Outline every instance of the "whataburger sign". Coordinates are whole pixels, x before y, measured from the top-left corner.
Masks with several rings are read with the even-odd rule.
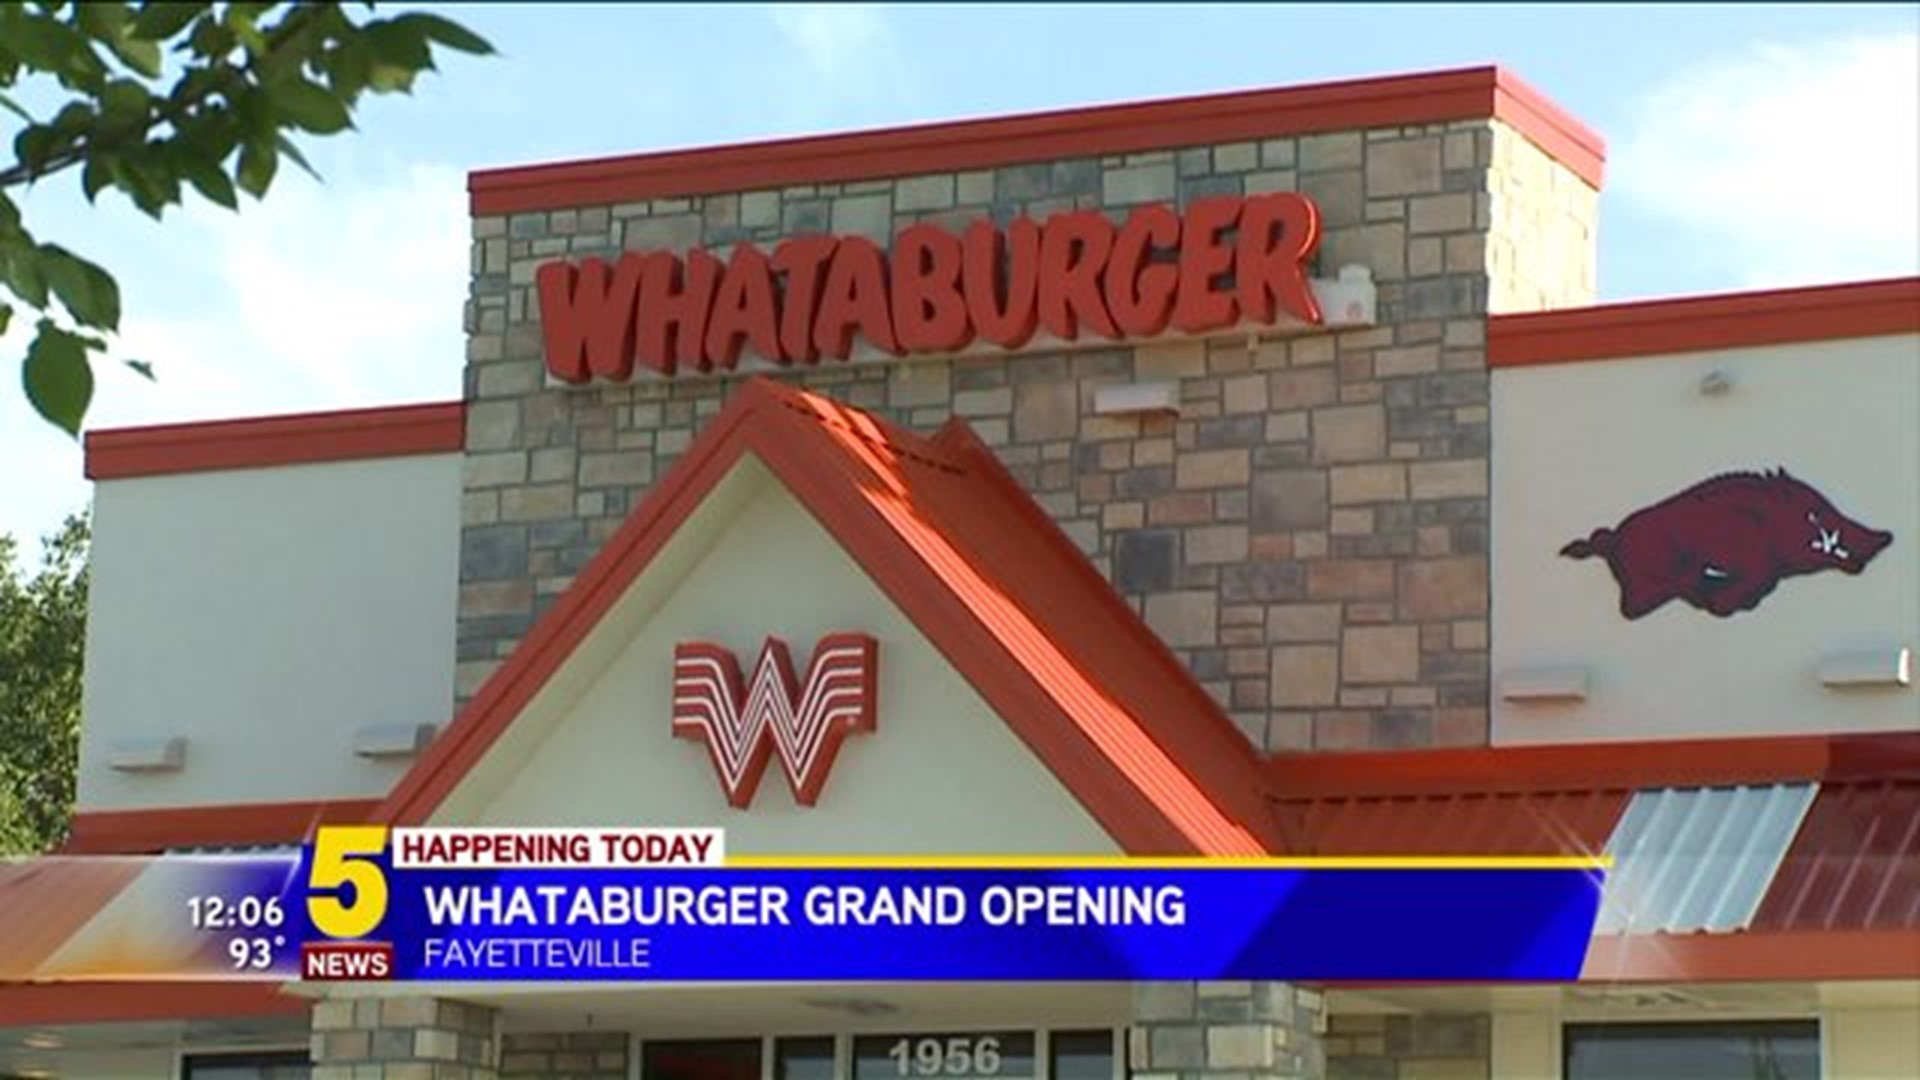
[[[1040,223],[1022,215],[1003,229],[988,219],[973,223],[960,235],[926,222],[899,231],[890,254],[861,236],[796,235],[778,244],[769,255],[750,243],[738,244],[724,262],[704,250],[628,252],[612,262],[597,258],[546,263],[535,272],[548,371],[565,384],[732,371],[747,351],[779,368],[850,358],[856,337],[890,356],[956,353],[981,343],[1010,351],[1027,345],[1041,331],[1061,342],[1142,339],[1173,331],[1196,336],[1244,324],[1271,325],[1283,315],[1316,326],[1323,320],[1306,272],[1321,235],[1317,206],[1297,192],[1196,199],[1181,214],[1162,204],[1138,207],[1119,225],[1098,211],[1059,212]]]

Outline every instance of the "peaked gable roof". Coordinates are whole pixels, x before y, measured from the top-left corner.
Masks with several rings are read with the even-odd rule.
[[[759,377],[736,389],[723,409],[381,806],[375,820],[397,824],[423,823],[479,761],[744,455],[755,456],[809,511],[1121,847],[1133,854],[1260,855],[1275,849],[1264,776],[1252,749],[1211,697],[962,422],[953,421],[930,439],[907,433],[851,407]]]

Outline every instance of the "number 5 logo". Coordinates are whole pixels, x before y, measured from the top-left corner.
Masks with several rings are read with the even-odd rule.
[[[307,909],[313,927],[328,938],[354,939],[366,936],[382,922],[388,905],[388,886],[380,866],[370,859],[386,851],[389,827],[383,826],[322,826],[316,834],[308,884],[309,890],[333,891],[350,885],[353,903],[347,905],[336,895],[308,895]]]

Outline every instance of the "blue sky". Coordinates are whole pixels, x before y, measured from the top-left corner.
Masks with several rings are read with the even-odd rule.
[[[155,362],[159,383],[104,371],[91,426],[105,427],[457,398],[467,260],[464,172],[476,168],[1069,106],[1496,63],[1507,66],[1607,138],[1609,163],[1600,223],[1601,298],[1615,300],[1920,273],[1920,5],[1512,6],[1001,5],[628,7],[553,4],[468,6],[456,14],[502,49],[493,60],[452,59],[408,98],[370,100],[351,135],[309,144],[325,185],[288,173],[265,202],[238,215],[200,206],[154,225],[113,199],[89,209],[68,177],[30,195],[26,207],[36,231],[113,267],[128,311],[120,352]],[[0,529],[30,542],[90,498],[77,445],[31,417],[16,390],[0,398]],[[17,331],[0,344],[9,367],[23,344]]]

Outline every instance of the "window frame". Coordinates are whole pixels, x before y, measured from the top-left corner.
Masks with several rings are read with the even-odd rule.
[[[1716,1033],[1758,1028],[1803,1028],[1810,1031],[1813,1041],[1816,1076],[1824,1080],[1828,1073],[1827,1064],[1828,1049],[1824,1024],[1820,1017],[1774,1015],[1770,1016],[1722,1016],[1706,1018],[1657,1018],[1622,1020],[1588,1020],[1566,1021],[1558,1026],[1560,1080],[1573,1080],[1572,1063],[1577,1033],[1581,1031],[1646,1031],[1656,1029],[1696,1031],[1705,1036]]]
[[[197,1066],[225,1066],[229,1067],[302,1065],[307,1067],[310,1073],[314,1066],[310,1049],[289,1047],[224,1050],[203,1047],[199,1048],[183,1048],[177,1055],[175,1074],[180,1080],[195,1080]]]

